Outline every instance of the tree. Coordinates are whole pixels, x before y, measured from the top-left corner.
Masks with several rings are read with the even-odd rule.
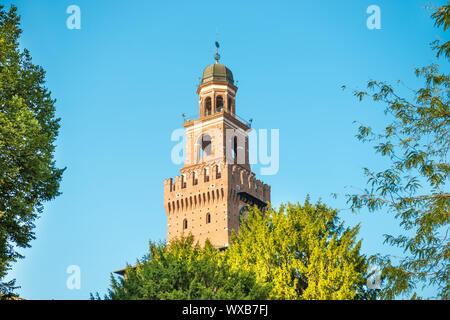
[[[7,281],[3,280],[12,263],[23,256],[17,252],[16,248],[25,248],[30,246],[30,241],[35,238],[34,233],[34,221],[43,210],[43,202],[48,201],[59,195],[59,185],[64,169],[56,168],[53,154],[59,127],[59,119],[55,118],[55,100],[51,99],[51,94],[45,86],[45,72],[41,67],[33,64],[30,54],[27,50],[20,51],[18,39],[21,33],[19,26],[20,18],[17,14],[17,8],[13,5],[8,12],[0,5],[0,297],[10,295],[15,287],[15,280]]]
[[[369,189],[361,194],[348,194],[348,200],[355,211],[365,207],[372,211],[385,209],[394,214],[404,231],[401,236],[385,235],[385,242],[403,249],[405,256],[398,261],[388,255],[378,255],[371,258],[382,267],[382,276],[386,285],[380,293],[382,298],[392,299],[399,295],[413,293],[412,297],[418,297],[415,291],[418,284],[435,285],[438,289],[438,298],[449,299],[449,261],[450,255],[448,238],[450,197],[448,190],[448,183],[450,168],[447,157],[450,144],[449,75],[439,71],[438,65],[433,65],[415,69],[416,76],[424,79],[424,86],[413,91],[410,99],[401,96],[392,85],[385,82],[369,81],[367,85],[369,92],[355,90],[354,94],[361,100],[366,97],[386,105],[385,112],[391,121],[380,134],[375,132],[368,126],[360,125],[357,137],[360,141],[374,143],[376,152],[389,159],[390,165],[386,170],[375,172],[365,167],[364,172],[368,179]],[[450,25],[450,4],[434,10],[432,17],[437,27],[443,26],[445,32]],[[449,42],[434,41],[433,47],[437,52],[437,57],[442,56],[448,61],[450,54]]]
[[[169,245],[150,243],[150,252],[148,256],[140,260],[137,267],[128,269],[126,273],[126,279],[117,280],[111,275],[111,288],[105,298],[115,300],[130,300],[139,299],[162,300],[176,300],[219,299],[223,300],[236,299],[265,299],[270,289],[269,286],[258,285],[252,272],[232,271],[227,262],[227,256],[222,252],[216,249],[207,241],[203,248],[194,242],[192,234],[186,238],[172,241]]]
[[[361,242],[355,239],[360,226],[349,229],[339,222],[336,210],[329,209],[323,204],[319,203],[312,205],[307,198],[303,206],[290,204],[282,205],[279,210],[270,209],[263,213],[255,207],[248,211],[239,232],[233,234],[231,246],[227,253],[230,262],[234,270],[252,271],[256,274],[258,283],[263,284],[273,283],[273,287],[268,298],[275,299],[364,299],[369,297],[369,292],[364,289],[367,265],[364,256],[359,253]]]

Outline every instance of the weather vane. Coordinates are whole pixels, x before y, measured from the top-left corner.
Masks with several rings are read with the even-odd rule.
[[[218,32],[216,28],[216,39],[215,44],[216,48],[214,58],[216,61],[216,63],[218,63],[220,59],[219,48],[220,46],[218,40]]]

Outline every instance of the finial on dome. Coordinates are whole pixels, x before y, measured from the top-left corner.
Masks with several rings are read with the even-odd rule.
[[[220,57],[221,57],[218,51],[219,51],[219,48],[220,46],[218,41],[215,41],[216,50],[215,50],[216,52],[214,56],[214,58],[216,61],[216,63],[219,63]]]

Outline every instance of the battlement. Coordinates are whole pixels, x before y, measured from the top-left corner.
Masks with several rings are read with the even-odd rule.
[[[255,178],[255,174],[237,165],[227,165],[221,162],[213,162],[181,169],[182,174],[173,178],[164,179],[164,203],[167,214],[171,214],[177,212],[182,212],[186,210],[191,210],[202,206],[214,204],[224,200],[240,191],[246,192],[259,199],[266,202],[270,201],[270,186]]]
[[[182,169],[182,174],[173,178],[169,178],[164,180],[164,191],[171,193],[176,191],[180,192],[186,189],[206,184],[210,184],[217,179],[221,179],[223,171],[226,166],[222,163],[202,163],[202,164],[186,169]]]
[[[243,191],[248,193],[263,201],[268,202],[270,201],[270,186],[266,184],[260,180],[255,178],[255,174],[254,173],[234,164],[233,166],[230,166],[231,174],[230,173],[231,180],[230,182],[231,188],[237,191]]]
[[[181,175],[164,180],[164,203],[166,211],[169,214],[176,212],[181,212],[223,200],[226,192],[226,182],[224,176],[225,164],[219,162],[215,163],[205,163],[188,168],[183,168]]]

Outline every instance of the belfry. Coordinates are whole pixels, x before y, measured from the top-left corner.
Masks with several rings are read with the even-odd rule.
[[[256,178],[249,165],[249,143],[248,134],[251,124],[239,118],[236,114],[236,87],[231,70],[219,62],[220,56],[216,51],[215,63],[206,67],[197,90],[199,97],[199,116],[195,119],[184,119],[183,125],[186,130],[186,147],[184,167],[180,169],[181,175],[164,180],[164,205],[167,216],[167,243],[178,237],[192,233],[196,241],[203,244],[207,238],[217,248],[228,247],[232,229],[239,231],[240,222],[249,206],[257,205],[263,211],[270,200],[270,187]]]

